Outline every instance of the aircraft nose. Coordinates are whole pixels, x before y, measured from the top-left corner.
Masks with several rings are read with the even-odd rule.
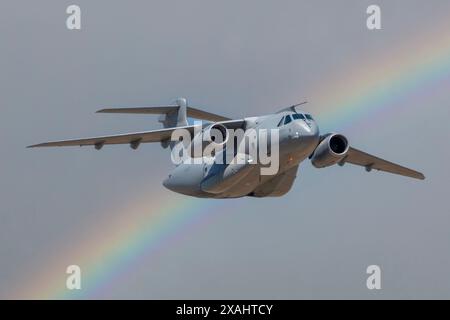
[[[172,176],[170,173],[167,178],[163,180],[163,182],[162,183],[164,187],[170,190],[173,190],[173,184],[171,180]]]
[[[162,183],[164,187],[174,192],[185,194],[194,195],[199,191],[200,187],[200,181],[203,176],[203,166],[196,165],[190,164],[182,164],[175,168]]]

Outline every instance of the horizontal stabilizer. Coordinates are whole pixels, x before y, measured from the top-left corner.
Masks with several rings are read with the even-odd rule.
[[[165,114],[173,112],[177,112],[179,106],[175,105],[170,105],[168,106],[146,107],[122,108],[108,108],[97,111],[97,113],[105,113],[128,114]],[[226,121],[232,119],[226,117],[191,107],[187,107],[187,116],[191,118],[205,120],[213,122]]]

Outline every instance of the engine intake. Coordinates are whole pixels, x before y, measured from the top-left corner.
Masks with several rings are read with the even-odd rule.
[[[349,147],[348,141],[346,137],[341,134],[337,134],[333,133],[328,135],[319,143],[314,152],[311,158],[312,164],[317,168],[321,168],[330,166],[335,164],[342,160],[347,154]]]
[[[224,125],[220,124],[213,124],[203,129],[199,134],[194,137],[191,146],[191,157],[202,157],[205,150],[205,148],[216,148],[221,146],[227,143],[229,137],[229,133],[227,129]]]
[[[217,145],[221,145],[227,142],[229,134],[228,133],[227,129],[224,125],[220,124],[214,124],[204,129],[203,135],[203,139],[207,142],[213,143]]]

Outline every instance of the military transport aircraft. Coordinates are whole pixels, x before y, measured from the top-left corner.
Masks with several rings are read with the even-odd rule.
[[[185,98],[178,98],[173,105],[153,107],[119,108],[101,109],[98,113],[159,114],[163,129],[148,131],[80,139],[49,142],[33,145],[28,147],[79,146],[92,145],[98,150],[109,144],[129,144],[132,149],[137,149],[141,143],[158,142],[165,148],[169,147],[173,148],[183,140],[175,141],[171,136],[178,130],[186,130],[192,139],[187,145],[188,148],[197,144],[201,136],[200,149],[204,150],[204,137],[213,130],[220,133],[222,137],[217,143],[209,134],[209,142],[223,146],[224,152],[232,152],[233,156],[242,160],[235,163],[216,161],[224,153],[218,153],[208,157],[200,155],[205,161],[194,163],[185,160],[177,165],[164,181],[163,185],[172,191],[196,197],[211,198],[231,198],[247,196],[259,197],[282,196],[289,191],[294,181],[300,163],[308,157],[316,168],[322,168],[337,164],[342,166],[347,163],[364,167],[367,171],[378,170],[424,180],[425,176],[421,173],[363,152],[350,146],[346,137],[342,134],[332,133],[320,135],[318,126],[311,114],[296,110],[302,103],[285,108],[275,113],[256,117],[251,117],[235,120],[188,106]],[[231,151],[226,145],[231,144],[229,131],[240,129],[244,133],[244,137],[253,132],[261,130],[278,130],[277,169],[275,174],[261,174],[260,167],[264,167],[248,153],[248,146],[242,149],[236,148],[236,143]],[[187,117],[208,121],[201,124],[200,131],[196,131],[197,125],[188,125]],[[268,155],[272,152],[268,146]],[[195,154],[188,159],[195,158]]]

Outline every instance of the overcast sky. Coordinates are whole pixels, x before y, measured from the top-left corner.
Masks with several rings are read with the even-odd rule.
[[[309,101],[307,108],[312,114],[325,91],[346,83],[348,69],[363,70],[369,65],[387,66],[377,58],[389,56],[407,42],[413,49],[404,52],[406,59],[425,45],[414,37],[418,34],[450,38],[449,31],[434,28],[450,18],[450,3],[446,0],[420,1],[376,1],[382,9],[382,30],[369,31],[366,26],[366,8],[375,1],[356,0],[326,1],[57,1],[1,1],[0,88],[0,297],[9,298],[19,291],[25,299],[36,278],[50,267],[61,271],[53,277],[64,281],[66,265],[76,263],[75,248],[95,246],[89,242],[108,228],[108,222],[126,217],[135,197],[150,199],[138,209],[150,213],[161,205],[158,201],[177,202],[185,198],[166,189],[160,184],[172,167],[168,152],[156,144],[147,144],[134,151],[127,146],[104,147],[99,153],[91,148],[25,149],[27,145],[50,140],[127,132],[159,128],[155,116],[97,115],[93,112],[107,106],[159,105],[169,103],[179,96],[187,97],[191,105],[216,113],[238,118],[268,113],[305,99]],[[350,166],[316,169],[307,161],[301,165],[294,187],[285,197],[264,199],[198,200],[197,209],[210,208],[211,216],[187,230],[177,230],[184,235],[165,244],[157,254],[144,253],[119,274],[113,274],[91,298],[355,298],[450,298],[450,260],[449,159],[450,78],[448,74],[419,92],[413,90],[381,111],[363,112],[342,130],[355,147],[425,172],[425,182],[381,173],[372,173]],[[66,7],[76,2],[82,9],[82,30],[70,32],[66,27]],[[382,290],[369,291],[366,287],[366,267],[375,263],[382,268]],[[322,132],[340,131],[338,120],[329,128],[320,127]],[[359,93],[348,87],[343,94],[350,97]],[[358,123],[370,124],[367,129]]]

